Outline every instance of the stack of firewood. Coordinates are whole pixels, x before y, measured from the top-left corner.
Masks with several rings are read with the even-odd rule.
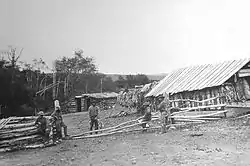
[[[25,146],[41,142],[42,138],[42,137],[37,134],[37,127],[36,129],[35,123],[36,117],[11,117],[9,118],[0,120],[0,152],[3,151],[7,151],[25,148]]]

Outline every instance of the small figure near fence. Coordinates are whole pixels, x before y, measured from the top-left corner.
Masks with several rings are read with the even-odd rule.
[[[167,125],[171,123],[170,120],[170,114],[171,116],[170,109],[170,104],[169,97],[167,94],[164,99],[162,96],[161,100],[162,100],[160,104],[159,105],[158,110],[160,111],[161,115],[161,122],[162,124],[161,133],[166,133],[166,125]]]
[[[92,131],[93,127],[94,126],[95,126],[95,130],[98,130],[98,126],[99,112],[99,107],[97,107],[95,102],[93,102],[89,108],[88,111],[89,111],[90,125],[90,131]],[[98,133],[97,131],[96,134]]]
[[[48,124],[47,120],[44,116],[44,112],[42,111],[41,110],[38,114],[38,118],[36,119],[35,124],[38,130],[38,133],[42,136],[45,143],[48,143],[49,139],[49,135],[50,131],[49,128],[50,130],[49,123]]]
[[[150,122],[152,118],[152,112],[151,108],[152,110],[152,106],[149,102],[145,102],[147,103],[144,103],[145,113],[141,120],[138,121],[143,124],[142,125],[142,126],[145,130],[144,130],[145,132],[147,127],[148,129],[149,127],[148,121],[149,122]]]

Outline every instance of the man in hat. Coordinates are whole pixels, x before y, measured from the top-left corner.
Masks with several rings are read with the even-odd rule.
[[[142,125],[142,126],[145,130],[148,126],[149,127],[147,123],[150,121],[151,121],[152,115],[152,106],[149,101],[148,101],[144,103],[143,106],[145,110],[144,113],[145,111],[144,115],[141,120],[138,121],[143,124]]]
[[[162,126],[161,133],[166,133],[166,125],[168,125],[170,120],[169,119],[171,114],[170,111],[170,105],[169,96],[167,95],[164,97],[162,97],[160,98],[161,102],[159,105],[158,110],[160,111],[161,115]]]
[[[47,120],[44,116],[44,112],[43,111],[39,111],[41,112],[38,112],[38,118],[36,119],[35,124],[38,130],[38,133],[42,136],[43,136],[45,141],[48,141],[49,139],[49,131],[50,133]]]
[[[95,126],[95,130],[98,130],[98,126],[99,112],[99,107],[97,107],[95,102],[92,102],[92,103],[89,108],[88,111],[89,111],[90,125],[90,131],[92,131],[93,127],[94,126]],[[97,131],[96,134],[98,133]]]
[[[67,127],[63,121],[62,114],[60,107],[61,106],[56,106],[55,110],[52,114],[51,116],[55,119],[56,119],[56,123],[55,121],[57,127],[57,131],[60,132],[60,133],[62,136],[61,132],[61,128],[63,128],[65,137],[69,137],[69,135],[67,133]]]

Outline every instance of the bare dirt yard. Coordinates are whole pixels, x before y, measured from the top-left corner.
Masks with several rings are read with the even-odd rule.
[[[168,166],[183,165],[204,165],[223,166],[238,165],[236,166],[250,165],[250,127],[242,123],[247,119],[233,120],[225,119],[223,120],[197,125],[187,128],[176,129],[169,131],[165,134],[160,134],[157,132],[145,132],[147,133],[138,132],[127,134],[122,134],[103,137],[77,140],[65,140],[60,144],[56,146],[39,149],[34,149],[0,154],[0,166],[40,166],[55,165],[62,166],[66,165],[73,166],[127,166],[131,165],[144,166],[153,166],[164,165]],[[81,113],[69,114],[64,116],[64,121],[68,126],[69,134],[77,134],[88,130],[88,113]],[[129,116],[127,117],[103,119],[105,127],[113,126],[122,122],[138,118],[135,116]],[[103,118],[108,116],[111,110],[106,111],[102,111],[101,116]],[[124,108],[117,108],[118,112]]]

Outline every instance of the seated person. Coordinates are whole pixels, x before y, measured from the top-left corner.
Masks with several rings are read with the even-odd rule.
[[[62,114],[60,107],[56,107],[56,109],[52,114],[51,116],[56,119],[57,128],[58,127],[62,127],[64,129],[64,133],[65,137],[66,137],[70,136],[67,134],[67,127],[63,121]],[[61,129],[58,128],[58,132],[60,130],[61,132]]]
[[[53,117],[52,115],[50,118],[50,121],[52,129],[52,137],[53,143],[58,143],[62,141],[61,139],[62,137],[61,125],[59,124],[61,124],[57,117],[55,116]]]
[[[42,111],[41,110],[38,114],[38,118],[36,119],[35,124],[38,130],[38,132],[43,138],[45,142],[49,141],[49,132],[51,131],[49,131],[47,119],[44,116],[44,112]]]

